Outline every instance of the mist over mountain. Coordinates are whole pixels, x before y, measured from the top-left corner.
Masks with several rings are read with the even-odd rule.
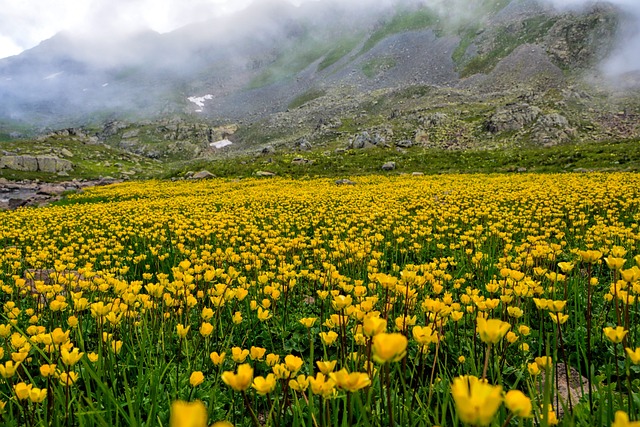
[[[8,130],[13,126],[41,129],[99,123],[114,119],[142,120],[175,115],[185,115],[214,121],[257,120],[285,110],[309,93],[321,94],[336,88],[349,87],[362,92],[414,84],[464,88],[485,91],[526,84],[536,85],[536,76],[523,74],[513,83],[514,73],[498,78],[497,73],[509,66],[500,62],[514,52],[521,56],[511,61],[533,61],[558,83],[568,74],[588,70],[616,75],[640,70],[640,60],[629,54],[640,46],[636,25],[639,8],[632,1],[597,2],[571,2],[526,0],[450,1],[389,0],[380,2],[364,1],[306,1],[297,6],[282,0],[255,3],[234,14],[194,23],[164,34],[149,30],[110,34],[99,30],[78,35],[66,31],[19,55],[0,60],[0,121]],[[541,48],[520,52],[519,47],[529,43]]]

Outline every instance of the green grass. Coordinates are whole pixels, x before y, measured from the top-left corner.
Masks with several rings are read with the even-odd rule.
[[[333,48],[328,52],[318,66],[318,71],[322,71],[336,63],[355,48],[361,39],[361,35],[355,35],[357,36],[347,37],[337,42]]]

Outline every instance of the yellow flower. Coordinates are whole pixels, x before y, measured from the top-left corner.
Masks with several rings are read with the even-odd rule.
[[[376,316],[366,316],[363,321],[363,329],[364,335],[368,337],[372,337],[378,334],[386,331],[387,326],[387,322],[386,320]]]
[[[574,264],[570,262],[560,262],[559,261],[558,266],[562,271],[563,273],[567,273],[571,272],[574,267]]]
[[[99,357],[95,352],[90,352],[92,353],[87,354],[88,359],[93,363],[95,363],[98,361]]]
[[[170,427],[206,427],[208,418],[207,414],[207,410],[204,404],[199,401],[194,402],[174,401],[171,406]]]
[[[249,354],[249,350],[245,349],[241,349],[240,347],[233,347],[232,350],[232,359],[237,363],[243,363],[246,359]]]
[[[640,347],[637,347],[634,351],[630,348],[625,348],[625,350],[630,359],[633,364],[640,365]]]
[[[204,337],[208,337],[213,331],[213,325],[207,322],[203,322],[201,325],[199,330],[200,334]]]
[[[261,360],[263,359],[266,352],[266,348],[252,346],[250,349],[250,358],[253,360]]]
[[[431,327],[427,326],[421,327],[423,326],[414,326],[412,330],[412,334],[417,343],[421,345],[428,345],[432,343],[438,343],[438,336],[437,331],[434,331]]]
[[[2,338],[6,338],[10,336],[11,334],[11,325],[9,324],[0,324],[0,337]]]
[[[608,267],[612,270],[621,270],[625,263],[626,263],[626,259],[622,258],[612,257],[608,257],[604,259]]]
[[[191,386],[195,387],[201,384],[204,380],[204,374],[200,371],[194,371],[190,376],[189,381],[191,385]]]
[[[287,355],[284,359],[285,367],[286,365],[287,370],[289,370],[292,375],[294,375],[299,371],[303,364],[303,360],[299,357],[291,355]]]
[[[252,382],[253,374],[253,368],[248,364],[243,364],[238,366],[237,374],[231,371],[226,371],[222,373],[222,381],[236,391],[243,391],[247,390],[250,386]]]
[[[78,373],[72,371],[68,373],[64,372],[60,373],[59,378],[60,382],[64,385],[68,386],[76,382],[78,378]]]
[[[374,359],[379,363],[396,362],[402,359],[406,354],[406,349],[408,344],[408,340],[404,335],[397,333],[381,333],[374,336],[373,341],[373,347]]]
[[[482,317],[477,317],[477,330],[482,341],[488,344],[497,344],[503,338],[510,328],[510,324],[497,319],[491,319],[487,320]]]
[[[615,418],[613,423],[612,423],[611,427],[640,427],[640,421],[630,421],[628,415],[623,411],[617,411],[615,414]]]
[[[122,348],[123,342],[124,341],[118,340],[111,342],[111,350],[115,355],[119,354]]]
[[[628,331],[621,326],[617,326],[615,329],[611,327],[607,327],[603,328],[604,333],[610,341],[616,344],[622,342]]]
[[[72,328],[74,328],[78,326],[79,322],[78,318],[75,316],[69,316],[67,320],[68,325]]]
[[[539,375],[541,371],[540,372],[540,367],[537,363],[533,362],[535,363],[528,363],[528,371],[530,375],[535,376]]]
[[[14,385],[14,391],[18,400],[24,400],[28,398],[29,397],[29,393],[31,390],[33,386],[32,384],[27,385],[26,383],[22,382],[19,383]]]
[[[84,354],[83,352],[79,352],[79,348],[74,348],[70,353],[66,348],[61,348],[61,358],[63,363],[68,366],[72,366],[79,362]]]
[[[349,295],[346,296],[342,295],[336,295],[332,301],[332,305],[334,309],[334,310],[338,311],[343,309],[351,305],[352,303],[352,297]]]
[[[216,422],[212,425],[209,427],[234,427],[233,424],[227,421],[219,421],[217,422]],[[172,427],[171,425],[170,427]]]
[[[337,332],[331,331],[327,332],[329,333],[321,332],[319,334],[323,343],[323,344],[331,346],[336,340],[338,336]]]
[[[57,346],[64,344],[68,341],[69,337],[70,331],[63,332],[61,328],[56,328],[51,332],[52,342]]]
[[[3,365],[0,364],[0,374],[4,379],[10,378],[14,375],[20,363],[16,363],[15,365],[13,361],[8,361]]]
[[[602,256],[602,252],[595,250],[588,250],[584,251],[578,250],[577,252],[583,262],[588,263],[596,263]]]
[[[272,353],[268,353],[266,357],[266,364],[271,367],[272,367],[280,361],[280,356]]]
[[[336,365],[337,361],[333,360],[334,361],[317,361],[316,364],[321,372],[326,375],[327,375],[334,370]]]
[[[56,369],[56,364],[45,364],[40,366],[39,371],[40,369],[41,376],[46,377],[52,376],[55,375]]]
[[[316,317],[309,317],[307,318],[303,318],[299,320],[300,323],[307,328],[311,328],[315,323],[317,319]]]
[[[272,317],[271,316],[269,312],[269,310],[265,310],[261,307],[258,307],[257,312],[257,316],[260,321],[265,321]]]
[[[454,379],[451,386],[451,390],[456,406],[458,414],[461,420],[466,423],[482,426],[489,425],[494,417],[502,402],[502,386],[493,386],[481,380],[474,376],[462,376]]]
[[[254,378],[252,386],[257,392],[257,393],[261,395],[265,395],[271,392],[275,389],[276,383],[276,379],[274,374],[268,374],[266,378],[261,376]]]
[[[29,392],[29,399],[34,403],[41,403],[47,396],[47,389],[41,389],[33,387]]]
[[[542,357],[537,357],[535,358],[535,362],[541,370],[542,369],[546,369],[547,367],[551,367],[553,363],[552,358],[548,356],[540,356]]]
[[[369,386],[371,383],[368,374],[356,372],[350,374],[346,369],[342,369],[337,372],[333,372],[329,374],[330,378],[334,381],[339,388],[346,390],[350,392],[354,392],[365,387]]]
[[[549,312],[549,314],[551,318],[554,323],[564,324],[569,318],[568,314],[557,313]]]
[[[309,377],[309,380],[312,392],[315,394],[320,395],[326,398],[331,396],[334,392],[335,387],[335,383],[332,379],[328,378],[322,373],[317,373],[315,378],[313,377]]]
[[[515,343],[518,339],[519,337],[514,332],[510,331],[506,334],[506,340],[511,344]]]
[[[289,381],[289,386],[293,389],[300,392],[303,392],[308,388],[309,384],[309,378],[304,375],[298,375],[298,377]]]
[[[242,314],[240,311],[236,311],[232,317],[232,322],[235,324],[240,324],[242,321]]]
[[[636,282],[640,280],[640,268],[637,267],[639,266],[633,266],[632,268],[620,271],[622,281],[623,280],[629,283]]]
[[[284,363],[278,363],[273,366],[272,369],[273,372],[278,379],[283,379],[288,378],[291,376],[291,372],[289,371]]]
[[[210,354],[210,358],[214,365],[218,366],[222,364],[224,361],[226,354],[225,352],[218,354],[218,352],[213,352]]]
[[[465,363],[466,359],[464,355],[462,355],[458,357],[458,362],[462,364],[463,363]]]
[[[511,390],[505,394],[505,403],[506,407],[516,415],[523,418],[527,418],[532,416],[532,404],[530,398],[528,397],[522,392],[518,390]]]
[[[178,324],[176,327],[177,331],[177,334],[180,339],[184,339],[188,333],[190,329],[190,325],[186,327],[182,324]]]
[[[520,325],[518,329],[519,333],[524,336],[526,336],[530,335],[530,327],[526,325]]]

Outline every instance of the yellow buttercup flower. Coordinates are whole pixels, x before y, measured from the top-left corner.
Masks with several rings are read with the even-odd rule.
[[[240,311],[236,311],[232,317],[232,321],[234,324],[238,324],[242,323],[243,317],[242,319],[242,314]]]
[[[280,356],[276,354],[270,353],[266,355],[266,364],[271,367],[272,367],[278,363],[279,363],[280,359]]]
[[[589,250],[583,251],[579,250],[577,252],[580,257],[581,261],[585,262],[586,263],[596,263],[602,256],[602,252],[595,250]]]
[[[614,421],[611,425],[611,427],[640,427],[640,421],[630,421],[628,416],[626,412],[622,411],[616,411]]]
[[[200,334],[204,337],[208,337],[212,333],[214,328],[213,325],[207,322],[203,322],[201,325],[199,330]]]
[[[337,372],[333,372],[329,374],[330,378],[335,382],[336,386],[342,389],[350,392],[354,392],[365,387],[369,386],[371,383],[368,374],[356,372],[350,373],[344,368]]]
[[[249,354],[249,350],[245,349],[241,349],[240,347],[233,347],[232,350],[232,358],[234,362],[239,363],[243,363],[246,359]]]
[[[330,331],[326,333],[324,332],[320,332],[319,334],[324,345],[331,345],[335,342],[338,337],[337,333],[333,331]]]
[[[298,375],[296,379],[293,379],[289,381],[289,387],[296,391],[303,392],[308,388],[309,384],[309,378],[304,375]]]
[[[316,374],[316,377],[309,377],[309,381],[311,388],[312,392],[317,395],[320,395],[326,398],[331,396],[334,392],[335,388],[335,382],[330,378],[326,377],[323,373],[320,372]]]
[[[327,375],[334,370],[336,365],[337,361],[333,360],[334,361],[317,361],[316,364],[318,368],[323,374]]]
[[[257,312],[257,316],[260,321],[265,321],[272,317],[270,313],[269,310],[266,310],[261,307],[258,307]]]
[[[387,326],[387,322],[386,320],[376,316],[366,316],[363,321],[363,329],[364,335],[368,337],[372,337],[378,334],[386,331]]]
[[[634,351],[630,348],[625,348],[625,350],[630,359],[633,364],[640,365],[640,347],[637,347]]]
[[[396,362],[402,359],[406,354],[406,350],[408,343],[407,337],[399,333],[381,333],[374,336],[373,341],[373,358],[379,363]]]
[[[203,383],[204,379],[204,374],[200,371],[194,371],[190,376],[189,381],[191,386],[195,387]]]
[[[84,352],[79,352],[79,348],[74,348],[70,353],[67,349],[63,348],[61,350],[61,358],[63,363],[68,366],[73,366],[78,363],[84,354]]]
[[[462,376],[454,379],[450,389],[453,396],[459,417],[465,423],[483,426],[489,425],[493,419],[502,402],[502,386],[492,386],[485,381],[481,380],[474,376]]]
[[[36,403],[41,403],[47,396],[47,389],[41,389],[34,387],[29,392],[29,398],[31,402]]]
[[[237,374],[231,371],[226,371],[222,373],[222,381],[236,391],[244,391],[248,389],[251,385],[253,377],[253,368],[248,364],[243,364],[238,366]]]
[[[527,418],[532,416],[532,404],[530,398],[528,397],[522,392],[518,390],[511,390],[505,394],[505,406],[512,412],[516,415],[523,418]]]
[[[28,398],[31,390],[33,386],[32,384],[27,385],[27,384],[23,382],[19,382],[21,383],[18,383],[13,386],[15,394],[19,401],[20,400],[24,400]]]
[[[303,361],[300,357],[292,355],[287,355],[284,359],[284,361],[286,368],[290,371],[292,375],[295,375],[301,368],[304,362]]]
[[[207,410],[204,404],[199,401],[194,402],[174,401],[171,406],[170,427],[207,427],[207,418],[208,420]]]
[[[52,376],[55,375],[56,369],[56,364],[43,364],[45,365],[41,365],[39,369],[41,376],[46,377]]]
[[[619,343],[623,341],[625,336],[627,335],[628,331],[621,326],[617,326],[615,329],[611,327],[606,327],[602,329],[605,335],[611,342],[615,344]]]
[[[266,378],[261,376],[257,377],[253,379],[252,387],[256,390],[258,394],[265,395],[272,392],[275,388],[276,384],[276,379],[274,374],[268,374]]]
[[[488,344],[496,344],[500,342],[510,328],[510,324],[497,319],[491,319],[487,320],[482,317],[477,317],[477,330],[482,341]]]
[[[0,364],[0,374],[3,378],[7,379],[12,377],[15,373],[20,364],[21,363],[16,363],[16,364],[11,360],[6,362],[5,362],[4,366]]]
[[[58,377],[60,381],[63,385],[68,386],[76,382],[79,376],[78,373],[72,371],[68,373],[64,372],[60,373],[59,377]]]
[[[213,364],[217,366],[222,364],[224,361],[226,354],[225,352],[221,352],[220,354],[217,352],[213,352],[211,353],[210,354],[210,358],[213,363]]]
[[[537,357],[534,359],[536,364],[538,365],[540,369],[546,369],[547,367],[551,367],[553,363],[552,358],[549,356],[540,356],[542,357]]]
[[[429,326],[421,326],[417,325],[419,326],[414,326],[412,330],[412,334],[417,343],[421,345],[428,345],[432,343],[438,343],[438,336],[437,331],[435,331]]]
[[[315,323],[317,320],[317,318],[315,317],[310,317],[306,318],[303,318],[299,320],[300,323],[307,328],[311,328]]]
[[[185,327],[183,324],[178,324],[176,327],[178,337],[181,339],[184,339],[188,333],[190,329],[190,325]]]
[[[540,367],[537,363],[533,362],[535,363],[528,363],[528,371],[530,375],[535,376],[539,375],[541,371],[540,368]]]
[[[266,352],[266,348],[252,346],[250,349],[250,356],[251,360],[261,360],[263,359]]]

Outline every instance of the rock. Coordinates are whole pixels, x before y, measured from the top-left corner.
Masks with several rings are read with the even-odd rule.
[[[261,154],[266,155],[274,154],[276,150],[275,149],[273,146],[269,145],[268,145],[261,150]]]
[[[414,172],[413,171],[412,176],[422,176],[425,174],[422,172]]]
[[[371,142],[371,138],[368,132],[367,133],[366,131],[361,133],[356,135],[356,136],[350,145],[351,145],[351,148],[357,149],[361,149],[366,147],[368,144],[373,145]]]
[[[0,159],[0,169],[5,168],[18,171],[37,172],[38,170],[38,160],[32,156],[27,156],[19,155],[17,156],[5,156]]]
[[[382,165],[382,170],[387,171],[395,170],[396,166],[396,162],[390,161],[391,162],[387,162]]]
[[[255,175],[259,177],[272,177],[276,175],[275,173],[268,171],[259,171],[255,172]]]
[[[443,113],[436,113],[423,117],[421,117],[419,121],[424,125],[428,127],[434,127],[441,126],[448,118],[447,114]]]
[[[203,170],[192,175],[191,178],[195,180],[199,180],[215,178],[215,175],[206,170]]]
[[[520,173],[524,173],[527,172],[527,168],[525,167],[518,167],[516,171]]]
[[[303,138],[296,142],[296,144],[297,146],[300,151],[308,151],[312,149],[312,145],[310,143],[306,138]]]
[[[37,192],[37,194],[48,195],[50,196],[59,195],[63,193],[68,190],[66,188],[60,185],[45,184],[40,186]]]
[[[72,169],[73,165],[70,161],[57,158],[53,156],[37,156],[38,171],[52,173],[56,173],[62,171],[68,171]]]
[[[73,153],[69,150],[65,148],[63,148],[60,152],[60,154],[64,157],[74,157],[74,153]]]
[[[515,104],[506,106],[498,109],[485,124],[486,129],[492,133],[497,133],[505,131],[514,131],[519,130],[535,121],[542,111],[537,107],[524,103],[522,104]]]
[[[291,163],[295,165],[299,165],[310,164],[314,163],[311,160],[303,158],[294,158]]]
[[[398,141],[395,143],[396,147],[403,148],[410,148],[413,146],[413,142],[410,140],[400,140],[402,141]]]
[[[65,171],[60,171],[56,173],[57,176],[66,177],[70,176],[68,175],[70,174]]]
[[[344,185],[348,185],[352,186],[357,184],[355,182],[348,179],[340,179],[336,181],[335,180],[335,184],[339,186]]]
[[[414,138],[415,140],[415,144],[418,145],[423,146],[427,146],[429,143],[429,136],[428,132],[422,129],[418,129],[420,130],[417,130]]]
[[[122,139],[128,139],[137,138],[139,134],[139,130],[135,129],[134,130],[128,131],[124,133],[123,132]]]

